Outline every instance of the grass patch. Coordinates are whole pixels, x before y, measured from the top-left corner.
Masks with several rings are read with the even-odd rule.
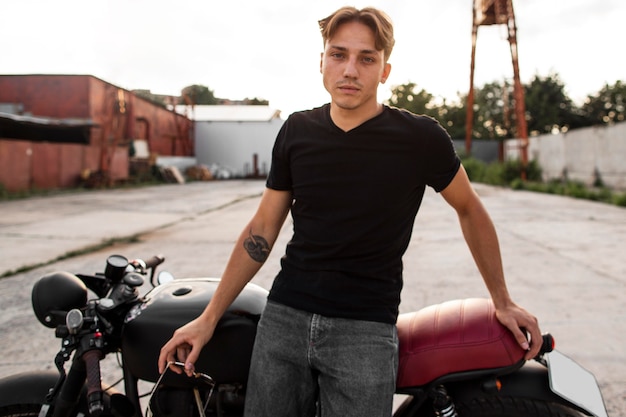
[[[523,168],[520,161],[515,160],[502,163],[498,162],[488,164],[470,157],[463,159],[463,164],[471,181],[492,185],[509,187],[515,190],[524,190],[545,193],[595,201],[626,208],[626,193],[615,192],[599,183],[593,187],[589,187],[579,181],[555,181],[543,182],[540,168],[536,161],[531,161],[526,168],[526,181],[521,180]]]

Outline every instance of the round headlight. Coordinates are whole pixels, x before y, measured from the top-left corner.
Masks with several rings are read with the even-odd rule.
[[[85,306],[87,302],[88,293],[85,285],[79,278],[72,274],[67,272],[55,272],[44,276],[36,282],[32,290],[32,301],[33,309],[38,320],[47,327],[53,328],[65,323],[65,317],[68,311],[75,308],[81,308]]]

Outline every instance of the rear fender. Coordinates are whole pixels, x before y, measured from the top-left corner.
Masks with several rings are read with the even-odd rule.
[[[466,402],[471,399],[487,394],[505,397],[523,398],[559,404],[585,412],[569,401],[556,394],[551,390],[549,380],[548,369],[544,366],[534,361],[530,361],[525,363],[523,367],[512,373],[500,376],[497,379],[501,382],[501,387],[498,391],[493,383],[495,377],[481,381],[473,380],[457,381],[446,385],[449,393],[455,401]]]
[[[498,395],[517,397],[523,397],[552,402],[562,402],[563,400],[550,389],[548,371],[546,367],[534,361],[528,362],[516,372],[502,376],[499,379],[502,385]]]

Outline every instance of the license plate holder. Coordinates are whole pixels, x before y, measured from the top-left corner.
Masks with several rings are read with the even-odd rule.
[[[598,417],[608,417],[600,389],[593,374],[592,374],[567,356],[556,350],[545,355],[549,372],[550,389],[556,394],[582,409],[587,411]]]

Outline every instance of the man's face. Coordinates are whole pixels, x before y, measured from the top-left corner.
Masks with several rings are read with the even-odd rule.
[[[374,35],[370,28],[360,22],[351,22],[340,25],[333,37],[327,40],[321,59],[321,71],[325,88],[331,94],[332,104],[344,110],[370,110],[378,106],[377,99],[377,90],[379,83],[385,83],[391,68],[385,61],[383,51],[376,50]]]

